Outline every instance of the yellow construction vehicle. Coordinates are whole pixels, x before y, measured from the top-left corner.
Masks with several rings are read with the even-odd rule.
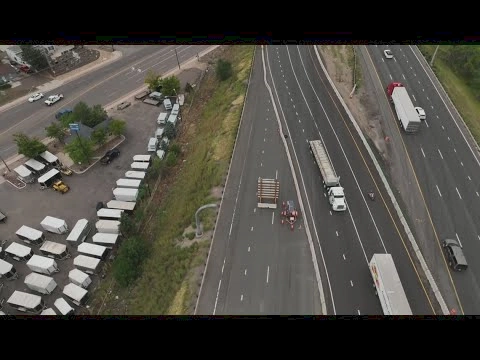
[[[56,169],[52,169],[46,173],[39,178],[38,177],[38,182],[40,186],[40,189],[52,188],[54,190],[59,192],[63,194],[69,191],[69,186],[65,184],[62,180],[60,172]]]

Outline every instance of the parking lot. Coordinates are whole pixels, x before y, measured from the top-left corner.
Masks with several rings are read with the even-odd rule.
[[[83,174],[63,177],[64,182],[70,187],[70,191],[63,195],[50,189],[40,191],[38,183],[28,184],[23,190],[17,190],[11,185],[6,182],[0,185],[0,210],[8,216],[7,220],[4,224],[0,224],[0,241],[7,240],[6,247],[13,241],[29,246],[33,249],[34,254],[40,255],[39,246],[29,245],[18,239],[15,233],[23,224],[42,231],[40,223],[46,216],[51,216],[66,220],[70,231],[79,219],[84,218],[88,220],[92,229],[86,241],[91,242],[92,236],[96,233],[95,224],[97,220],[95,206],[100,201],[105,203],[113,199],[112,189],[116,187],[115,181],[123,177],[126,171],[130,170],[133,156],[137,154],[154,154],[147,152],[148,139],[153,136],[157,127],[156,120],[159,113],[164,110],[163,106],[159,107],[152,106],[138,101],[130,100],[133,104],[124,110],[112,112],[112,116],[126,121],[127,125],[124,142],[118,146],[121,155],[108,165],[96,164]],[[60,272],[51,275],[58,285],[51,295],[42,295],[31,290],[24,284],[25,276],[32,272],[24,262],[19,262],[7,257],[3,260],[13,264],[19,275],[18,279],[10,281],[4,278],[0,279],[4,286],[0,290],[0,299],[4,299],[2,312],[13,315],[24,313],[11,308],[6,302],[15,290],[23,291],[32,294],[41,295],[47,307],[52,308],[58,313],[53,304],[56,299],[63,296],[62,292],[65,285],[70,282],[68,278],[69,271],[73,269],[73,260],[78,254],[76,250],[76,244],[68,244],[66,240],[69,232],[63,235],[54,234],[43,231],[47,240],[67,244],[72,257],[65,260],[56,260]],[[88,288],[89,294],[96,285],[98,275],[91,275],[93,282]],[[102,262],[98,268],[102,269],[104,264]],[[69,303],[74,308],[78,307]]]

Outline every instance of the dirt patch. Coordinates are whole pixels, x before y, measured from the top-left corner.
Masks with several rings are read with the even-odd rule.
[[[221,199],[223,194],[223,187],[214,187],[211,192],[212,197],[216,198],[217,199]]]
[[[198,243],[206,241],[210,239],[211,239],[212,235],[213,235],[213,231],[205,231],[202,235],[201,237],[193,237],[193,239],[189,239],[187,236],[190,234],[196,234],[196,229],[193,228],[193,226],[190,226],[185,229],[181,239],[182,240],[178,241],[178,245],[183,248],[192,246],[194,243]]]
[[[385,135],[381,125],[381,118],[379,113],[374,105],[374,100],[369,95],[368,86],[362,86],[356,89],[352,97],[350,95],[353,88],[353,69],[351,65],[354,61],[353,45],[323,45],[318,47],[327,70],[331,78],[360,128],[373,142],[378,151],[384,160],[388,161],[388,147],[385,141]],[[356,66],[360,66],[357,61]]]

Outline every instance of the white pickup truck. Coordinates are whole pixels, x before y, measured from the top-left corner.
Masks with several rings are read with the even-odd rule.
[[[46,105],[49,106],[50,106],[62,99],[63,99],[63,94],[57,94],[49,96],[45,102]]]

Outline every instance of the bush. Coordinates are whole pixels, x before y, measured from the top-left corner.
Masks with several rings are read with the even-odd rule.
[[[132,217],[131,217],[124,213],[122,213],[120,221],[120,232],[121,232],[123,236],[128,237],[134,234],[135,234],[136,230],[135,222],[133,221]]]
[[[179,144],[178,143],[174,143],[170,145],[170,147],[169,151],[173,153],[178,157],[181,153],[181,148]]]
[[[143,263],[148,253],[148,248],[146,242],[142,239],[136,236],[126,239],[119,250],[116,260],[113,264],[113,274],[115,279],[121,287],[128,287],[136,279],[141,275]]]
[[[185,86],[185,92],[190,93],[195,89],[193,87],[188,81]]]
[[[193,240],[196,234],[194,233],[196,232],[190,232],[186,234],[185,233],[185,237],[190,240]]]
[[[174,152],[169,152],[166,157],[165,161],[167,166],[169,167],[173,167],[176,163],[177,161],[177,157]]]
[[[219,59],[217,63],[216,70],[217,77],[222,81],[226,80],[232,76],[233,72],[232,66],[231,63],[225,60]]]
[[[9,83],[5,83],[0,85],[0,90],[5,90],[10,88],[13,86]]]

